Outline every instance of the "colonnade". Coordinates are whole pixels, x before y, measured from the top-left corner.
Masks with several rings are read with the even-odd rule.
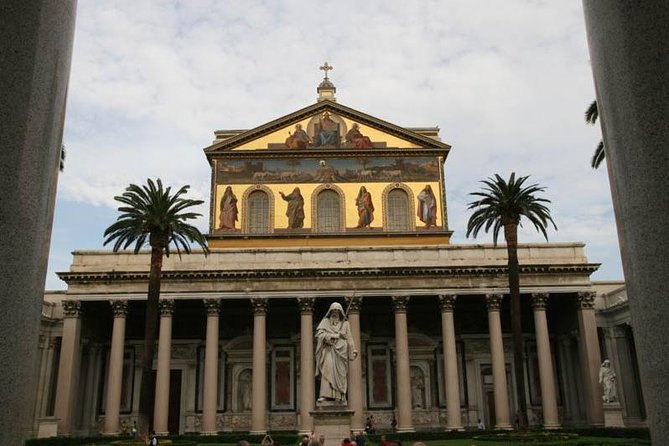
[[[78,343],[80,335],[80,302],[66,301],[63,305],[65,312],[55,416],[60,417],[59,434],[69,434],[73,400],[73,384],[76,380]],[[593,425],[603,425],[603,412],[598,390],[597,375],[600,358],[594,314],[594,293],[578,293],[578,318],[581,340],[581,365],[587,394],[589,423]],[[397,432],[413,432],[407,313],[409,296],[392,296],[395,333],[395,376]],[[267,298],[252,298],[253,328],[251,434],[267,433],[267,375],[266,326]],[[207,314],[204,368],[204,388],[201,424],[201,435],[212,435],[223,429],[217,423],[220,299],[205,299],[204,306]],[[463,430],[460,407],[460,385],[458,373],[454,321],[456,294],[439,295],[443,346],[443,374],[447,412],[447,430]],[[560,428],[552,356],[546,317],[547,293],[536,293],[531,296],[533,309],[543,413],[543,427]],[[314,385],[314,361],[313,316],[315,297],[299,297],[297,301],[300,314],[300,397],[298,427],[301,433],[313,431],[312,413],[316,399]],[[511,429],[511,421],[500,317],[502,294],[486,294],[486,298],[493,376],[496,429]],[[110,301],[114,315],[105,410],[104,435],[120,434],[119,420],[127,300]],[[167,434],[170,362],[174,300],[162,300],[160,304],[160,319],[153,429],[159,434]],[[352,411],[351,428],[355,431],[364,429],[363,371],[360,355],[350,363],[348,403]],[[360,297],[351,297],[348,317],[354,342],[360,347]]]

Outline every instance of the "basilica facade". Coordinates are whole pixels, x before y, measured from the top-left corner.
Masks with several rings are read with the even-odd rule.
[[[197,253],[164,259],[158,347],[154,363],[156,392],[151,425],[159,433],[261,432],[284,430],[311,432],[319,382],[314,375],[314,328],[333,302],[339,302],[345,310],[359,354],[348,366],[348,398],[352,430],[361,430],[370,415],[378,428],[402,431],[469,428],[481,421],[488,427],[512,429],[517,409],[511,342],[505,246],[482,244],[451,245],[444,166],[452,147],[441,141],[437,127],[404,128],[338,103],[326,69],[314,104],[249,130],[220,130],[204,153],[211,167],[210,254]],[[150,253],[75,251],[70,270],[58,274],[67,284],[67,291],[46,293],[42,320],[38,395],[35,407],[35,435],[119,434],[130,430],[137,418],[144,317]],[[599,266],[588,261],[582,243],[545,243],[519,245],[528,415],[531,425],[552,428],[569,425],[603,426],[620,414],[620,422],[643,423],[643,401],[633,376],[623,392],[634,416],[603,402],[598,376],[603,352],[596,320],[616,327],[629,321],[596,315],[595,301],[615,289],[589,280]],[[630,374],[635,372],[635,360],[630,353],[623,359]]]

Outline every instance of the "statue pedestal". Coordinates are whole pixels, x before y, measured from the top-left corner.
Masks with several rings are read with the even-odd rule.
[[[347,403],[326,401],[317,404],[316,410],[309,412],[313,418],[314,428],[314,434],[316,438],[325,437],[325,441],[324,446],[335,446],[340,445],[343,439],[351,437],[351,418],[353,411],[348,409]]]
[[[613,402],[611,403],[603,403],[604,417],[604,421],[605,427],[625,427],[623,419],[622,408],[619,402]]]

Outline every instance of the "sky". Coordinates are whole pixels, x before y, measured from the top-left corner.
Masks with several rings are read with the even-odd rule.
[[[602,264],[592,280],[624,280],[621,264],[606,167],[593,171],[589,161],[602,135],[598,126],[586,126],[583,113],[595,96],[580,1],[503,0],[447,0],[408,2],[403,0],[314,2],[310,1],[90,0],[79,2],[64,137],[67,154],[65,171],[60,174],[46,288],[65,289],[55,272],[69,270],[74,250],[103,248],[103,232],[118,216],[113,196],[121,194],[127,185],[158,177],[171,186],[191,185],[189,197],[206,200],[196,225],[206,233],[209,204],[210,169],[202,150],[212,142],[214,129],[250,129],[314,103],[322,72],[318,69],[326,60],[335,68],[328,75],[337,88],[337,102],[395,124],[408,127],[439,126],[441,139],[452,146],[445,169],[449,221],[453,244],[490,243],[493,237],[483,233],[477,239],[465,238],[470,193],[480,189],[480,181],[495,174],[530,175],[530,182],[543,185],[558,231],[549,231],[549,242],[585,242],[589,262]],[[520,229],[520,242],[539,242],[544,240],[530,225]]]

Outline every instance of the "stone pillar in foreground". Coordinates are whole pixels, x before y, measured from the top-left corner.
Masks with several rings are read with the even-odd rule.
[[[57,387],[54,414],[59,420],[58,425],[58,435],[69,435],[72,431],[72,422],[76,387],[78,382],[81,351],[80,346],[81,324],[81,301],[68,300],[62,302],[64,317]]]
[[[263,298],[253,298],[251,301],[254,316],[253,325],[253,359],[252,382],[252,396],[251,435],[265,434],[267,432],[266,421],[266,408],[267,390],[266,381],[267,377],[266,366],[267,353],[266,352],[266,323],[267,299]]]
[[[507,386],[505,358],[504,351],[500,317],[500,312],[501,302],[503,298],[503,294],[487,294],[486,299],[488,314],[490,340],[493,374],[495,414],[496,420],[494,429],[511,429],[509,404]]]
[[[549,293],[532,293],[532,306],[534,314],[535,330],[542,402],[543,418],[543,427],[546,429],[556,429],[560,427],[557,402],[557,398],[554,377],[554,373],[550,342],[546,316],[546,307],[549,296]]]
[[[596,427],[600,426],[604,426],[604,419],[602,399],[602,393],[600,387],[598,374],[601,363],[601,357],[598,340],[594,306],[595,292],[581,292],[577,293],[578,309],[577,314],[580,339],[579,345],[581,368],[585,392],[588,420],[591,425]]]
[[[107,393],[106,397],[104,435],[118,435],[120,432],[120,407],[122,386],[123,364],[125,337],[126,318],[128,311],[128,302],[124,300],[114,300],[110,302],[113,314],[113,323],[110,355],[108,373]]]
[[[669,89],[667,85],[669,59],[666,55],[669,38],[669,4],[664,0],[648,0],[643,2],[583,0],[590,58],[596,89],[599,113],[602,130],[624,270],[640,371],[652,440],[663,443],[669,436],[669,343],[656,341],[669,339],[669,325],[666,321],[669,305],[666,288],[669,279],[669,227],[665,222],[669,212],[669,196],[666,192],[666,178],[669,167],[667,148],[669,144],[669,127],[666,122],[669,111]]]
[[[310,412],[314,410],[315,393],[314,386],[314,350],[313,313],[315,298],[298,298],[298,303],[300,311],[301,325],[300,348],[300,426],[299,432],[301,435],[310,434],[313,430],[313,419]]]
[[[75,22],[76,0],[7,0],[2,2],[0,18],[0,108],[2,115],[0,122],[0,188],[4,192],[0,208],[0,263],[2,267],[0,277],[0,340],[0,388],[0,444],[7,446],[21,446],[32,430],[31,422],[37,386],[36,367],[41,304],[44,298],[44,288],[58,173],[58,163],[62,139]]]
[[[409,300],[409,296],[393,296],[392,300],[395,317],[396,370],[397,382],[396,382],[398,422],[397,427],[397,432],[414,432],[412,416],[410,369],[408,341],[407,316],[407,309]]]
[[[207,315],[206,341],[205,350],[204,379],[203,408],[201,430],[201,435],[216,435],[218,431],[217,426],[218,381],[219,345],[219,322],[220,300],[216,299],[205,299],[204,303]]]
[[[172,323],[174,308],[174,300],[159,300],[160,322],[157,366],[154,411],[154,425],[153,429],[157,435],[164,436],[169,435],[168,426],[171,356],[172,336]]]
[[[441,311],[444,371],[446,404],[447,408],[447,430],[463,430],[461,419],[460,404],[459,378],[458,374],[454,324],[454,308],[456,299],[456,295],[441,295],[439,298]]]
[[[346,299],[350,302],[348,319],[350,326],[351,332],[355,346],[359,353],[357,357],[353,361],[349,362],[349,372],[348,399],[349,409],[353,411],[351,419],[351,430],[354,432],[362,432],[365,427],[365,421],[363,403],[362,372],[362,353],[360,326],[360,309],[362,302],[362,298],[358,297],[353,297]]]

